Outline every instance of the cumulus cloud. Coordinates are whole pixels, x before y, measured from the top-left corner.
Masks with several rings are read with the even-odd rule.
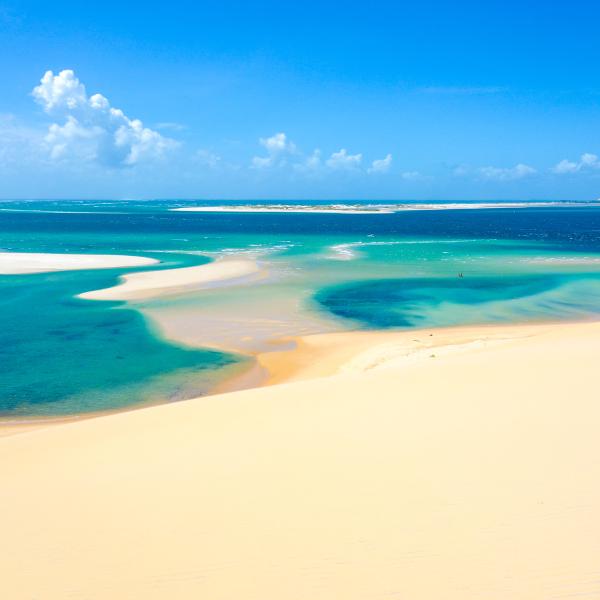
[[[360,166],[362,159],[362,154],[349,155],[346,149],[342,148],[339,152],[334,152],[326,162],[326,165],[331,168],[337,170],[346,170],[355,169]]]
[[[288,139],[285,133],[279,132],[268,138],[260,138],[260,144],[265,147],[270,154],[279,154],[284,152],[293,153],[295,150],[295,144]]]
[[[130,119],[122,110],[112,107],[106,97],[98,93],[88,96],[84,84],[80,82],[72,70],[64,70],[56,75],[51,71],[47,71],[32,92],[33,97],[43,108],[47,114],[64,120],[62,124],[54,123],[50,125],[45,139],[51,158],[56,160],[68,158],[74,158],[98,162],[105,165],[116,167],[131,166],[163,157],[170,150],[177,146],[176,142],[147,127],[138,119]]]
[[[536,169],[525,164],[520,163],[510,168],[504,168],[489,166],[480,168],[478,171],[482,178],[499,181],[508,181],[521,179],[533,175],[537,172]]]
[[[341,172],[350,172],[366,174],[383,173],[388,171],[392,162],[392,155],[388,154],[382,159],[373,160],[368,168],[362,166],[363,155],[359,153],[350,155],[345,147],[334,153],[324,160],[321,150],[316,148],[309,154],[303,153],[285,133],[279,132],[269,137],[259,138],[259,144],[266,150],[266,154],[254,156],[251,160],[251,168],[263,170],[274,168],[287,168],[296,173],[311,176],[317,175],[323,176],[334,171]]]
[[[552,171],[557,174],[563,175],[564,174],[571,174],[590,169],[600,169],[600,161],[597,155],[589,153],[583,153],[578,161],[574,162],[566,159],[562,160],[553,167]]]
[[[392,155],[388,153],[385,158],[381,159],[377,159],[373,161],[367,171],[369,173],[384,173],[388,172],[391,166],[392,160]]]
[[[276,166],[280,166],[286,162],[286,156],[296,153],[296,147],[294,143],[289,140],[284,132],[279,132],[270,137],[259,139],[259,143],[267,150],[267,156],[255,156],[252,160],[252,167],[261,169]]]

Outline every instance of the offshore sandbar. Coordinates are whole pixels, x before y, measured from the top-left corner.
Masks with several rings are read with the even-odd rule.
[[[264,273],[256,261],[244,259],[222,259],[214,262],[198,266],[140,272],[123,275],[119,284],[109,288],[82,293],[79,297],[92,300],[139,300],[189,292],[219,284],[224,285],[245,281],[251,278],[259,276]]]
[[[304,213],[327,214],[388,214],[403,211],[488,209],[510,209],[556,207],[581,207],[600,206],[600,202],[553,201],[541,202],[532,202],[524,201],[510,202],[467,202],[427,203],[388,203],[358,204],[327,204],[321,205],[275,204],[195,206],[180,207],[168,209],[177,212],[203,212],[212,213],[219,212],[226,213],[230,212],[239,213]]]
[[[135,267],[155,265],[160,261],[148,257],[121,255],[79,254],[0,252],[0,274],[28,274],[58,271]]]

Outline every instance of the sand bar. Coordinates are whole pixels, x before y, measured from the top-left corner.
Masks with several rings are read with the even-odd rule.
[[[566,597],[595,599],[599,597],[598,560],[600,553],[600,463],[597,358],[600,353],[600,324],[578,324],[445,330],[446,352],[426,346],[417,358],[405,360],[410,340],[439,335],[434,331],[343,338],[341,333],[315,341],[313,351],[304,346],[304,361],[318,357],[321,377],[161,406],[36,430],[0,439],[0,470],[3,480],[0,522],[4,547],[2,589],[11,600],[81,598],[92,600],[111,598],[257,600],[363,600],[389,598],[420,600],[543,600]]]
[[[83,293],[79,297],[92,300],[138,300],[167,295],[184,293],[216,285],[224,285],[233,284],[249,278],[258,277],[264,274],[257,262],[250,260],[225,259],[198,266],[133,273],[122,276],[121,281],[117,286]]]
[[[455,210],[478,209],[510,209],[556,207],[581,207],[600,206],[600,202],[564,202],[551,201],[547,202],[496,202],[450,203],[420,203],[366,204],[303,205],[270,204],[266,205],[236,205],[208,206],[195,206],[172,208],[171,211],[188,212],[226,213],[230,212],[241,213],[304,213],[327,214],[388,214],[398,212],[416,210]]]
[[[95,269],[146,266],[156,264],[160,261],[147,257],[119,255],[76,254],[32,253],[0,252],[0,274],[24,274],[59,271]]]

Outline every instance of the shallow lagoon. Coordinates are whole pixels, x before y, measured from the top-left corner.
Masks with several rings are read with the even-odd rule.
[[[67,202],[0,204],[0,249],[14,251],[113,253],[152,256],[165,262],[157,268],[184,266],[240,253],[260,261],[270,276],[247,287],[214,288],[180,296],[130,304],[76,299],[76,294],[113,285],[124,270],[86,271],[0,277],[0,411],[4,416],[53,415],[108,410],[130,405],[177,400],[202,395],[250,362],[231,347],[244,338],[238,349],[249,352],[265,349],[275,339],[331,329],[438,326],[470,323],[593,318],[600,310],[600,208],[550,208],[408,212],[386,215],[182,213],[167,210],[182,203]],[[169,341],[157,333],[157,323],[178,313],[190,324],[188,336],[171,335]],[[201,348],[225,337],[231,352]]]

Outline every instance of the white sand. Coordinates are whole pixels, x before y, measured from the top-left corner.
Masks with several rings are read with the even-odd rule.
[[[172,211],[189,212],[208,212],[265,213],[304,213],[327,214],[388,214],[398,212],[414,210],[454,210],[477,209],[509,209],[553,207],[573,207],[600,206],[600,203],[588,202],[550,202],[492,202],[470,203],[453,203],[433,204],[429,203],[413,204],[404,204],[400,203],[394,204],[354,205],[350,204],[342,205],[329,205],[325,206],[311,205],[300,206],[296,205],[257,205],[193,206],[168,209]]]
[[[71,254],[33,253],[0,252],[0,274],[25,274],[58,271],[113,268],[145,266],[157,264],[157,260],[151,258],[135,256],[117,255]]]
[[[232,284],[248,278],[257,277],[263,273],[257,263],[251,260],[229,260],[226,259],[198,266],[142,272],[124,275],[121,279],[121,283],[114,287],[83,293],[79,297],[94,300],[134,300],[145,299],[172,294],[176,294],[193,291],[215,285],[223,285]]]
[[[478,328],[392,334],[335,334],[306,339],[293,360],[296,370],[331,376],[183,402],[21,433],[0,439],[2,562],[1,595],[12,600],[116,599],[173,600],[372,600],[386,598],[421,600],[548,600],[552,598],[599,599],[600,515],[600,406],[596,376],[600,351],[600,323],[516,328]],[[423,350],[418,358],[403,360],[416,343]]]

